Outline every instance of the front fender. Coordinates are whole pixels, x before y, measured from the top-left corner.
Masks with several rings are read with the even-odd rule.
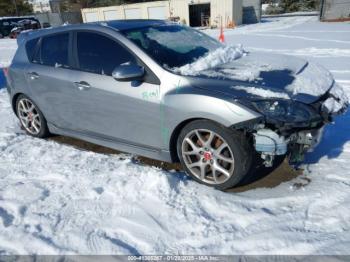
[[[200,118],[212,120],[228,127],[233,125],[260,117],[261,115],[247,108],[232,101],[223,100],[219,98],[202,95],[190,94],[178,95],[166,99],[165,103],[169,108],[170,112],[169,119],[169,127],[173,126],[187,119],[196,118]]]
[[[208,119],[227,127],[261,117],[261,115],[243,106],[232,101],[221,99],[223,98],[214,97],[198,94],[178,94],[174,95],[167,95],[164,99],[164,112],[163,123],[171,135],[181,123],[185,122],[191,119]]]

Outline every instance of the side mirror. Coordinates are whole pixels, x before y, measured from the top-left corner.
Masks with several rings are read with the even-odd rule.
[[[116,68],[112,73],[112,76],[115,80],[123,82],[126,82],[138,80],[142,80],[145,74],[145,68],[134,64],[124,64],[126,65],[121,65]]]

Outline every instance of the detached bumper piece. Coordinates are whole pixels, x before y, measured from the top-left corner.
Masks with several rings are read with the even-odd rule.
[[[271,167],[276,156],[289,154],[291,164],[303,161],[305,153],[309,151],[315,147],[320,141],[323,133],[323,128],[320,129],[316,129],[304,131],[301,131],[294,133],[288,137],[283,136],[278,134],[274,131],[270,129],[261,129],[254,133],[254,142],[255,150],[260,153],[266,167]]]

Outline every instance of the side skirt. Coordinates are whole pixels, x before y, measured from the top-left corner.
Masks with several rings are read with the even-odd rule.
[[[48,127],[51,133],[79,139],[95,144],[114,149],[120,151],[141,156],[165,162],[172,163],[171,155],[169,151],[153,148],[143,147],[145,146],[131,144],[124,141],[120,141],[107,137],[103,137],[88,133],[69,130],[60,128],[52,124],[48,123]]]

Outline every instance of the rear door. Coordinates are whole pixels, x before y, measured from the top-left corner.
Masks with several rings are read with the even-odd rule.
[[[41,38],[32,57],[29,57],[31,64],[27,67],[26,72],[27,80],[31,89],[32,99],[36,102],[46,118],[48,122],[60,127],[70,127],[70,120],[71,108],[76,99],[76,87],[73,80],[74,71],[71,70],[71,37],[72,33],[68,32],[58,33],[46,36]],[[27,42],[27,53],[30,54],[30,49],[35,47],[30,46],[31,42]]]

